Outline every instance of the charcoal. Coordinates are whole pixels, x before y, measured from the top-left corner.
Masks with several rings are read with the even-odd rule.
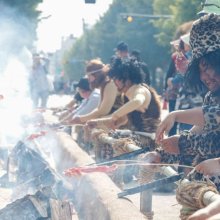
[[[37,152],[30,148],[23,142],[19,141],[12,151],[9,157],[8,170],[8,175],[13,174],[15,177],[13,188],[14,194],[15,199],[18,199],[29,193],[34,193],[38,190],[40,190],[46,187],[52,187],[51,198],[57,198],[62,199],[63,197],[72,199],[74,195],[73,194],[72,185],[65,180],[62,176],[58,174],[55,170],[51,169],[49,165],[41,155]],[[15,167],[16,172],[12,172]],[[9,180],[10,183],[10,177]]]
[[[4,208],[0,210],[0,219],[3,220],[28,220],[35,220],[43,218],[44,219],[50,219],[47,212],[48,208],[48,204],[47,197],[38,192],[35,196],[29,195],[27,195],[21,199],[19,199],[11,203]]]
[[[9,204],[4,208],[0,210],[0,219],[3,220],[38,220],[56,220],[60,219],[65,220],[70,220],[72,219],[71,215],[71,211],[70,204],[66,201],[64,202],[60,200],[52,199],[48,196],[46,191],[51,191],[51,189],[47,188],[48,189],[43,189],[43,191],[38,191],[33,195],[28,195]]]

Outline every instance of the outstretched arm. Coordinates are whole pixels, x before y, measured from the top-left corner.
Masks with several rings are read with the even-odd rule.
[[[220,175],[220,158],[212,158],[214,159],[209,159],[202,162],[198,164],[195,168],[196,171],[201,173],[205,175],[211,176],[216,175]]]
[[[218,218],[215,218],[215,215],[220,213],[220,199],[219,199],[215,201],[206,207],[201,209],[197,211],[193,214],[190,216],[189,216],[188,220],[203,220],[207,219],[207,220],[211,219],[215,220],[219,219],[219,215]]]
[[[146,88],[139,87],[137,88],[133,87],[129,89],[129,96],[128,94],[129,101],[123,105],[117,110],[112,114],[112,118],[116,120],[117,119],[127,115],[129,113],[135,110],[143,110],[143,111],[147,109],[149,104],[151,100],[151,94],[149,90],[146,90]]]
[[[90,120],[98,118],[103,117],[109,114],[115,102],[117,95],[117,89],[114,83],[112,82],[113,83],[108,83],[105,87],[103,94],[103,97],[100,104],[96,109],[89,113],[84,115],[78,116],[72,120],[70,122],[74,124],[79,122],[84,124],[85,123]]]
[[[163,140],[164,134],[168,134],[168,133],[176,121],[177,122],[184,123],[194,125],[201,127],[203,127],[205,122],[202,107],[197,107],[199,108],[195,108],[186,110],[182,110],[174,111],[168,114],[165,118],[160,124],[156,132],[156,142],[159,143]]]

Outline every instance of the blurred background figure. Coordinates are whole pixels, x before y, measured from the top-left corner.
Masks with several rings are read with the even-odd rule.
[[[171,84],[175,86],[175,83],[180,84],[179,92],[178,93],[176,105],[175,110],[184,110],[202,106],[203,101],[203,97],[205,93],[205,90],[202,94],[202,92],[196,92],[194,91],[190,88],[189,87],[185,81],[185,77],[184,77],[188,67],[192,54],[191,49],[189,43],[189,33],[184,35],[183,34],[180,38],[179,45],[179,52],[178,56],[176,56],[175,64],[177,71],[177,73],[175,77],[171,80]],[[187,124],[183,123],[178,123],[178,132],[180,132],[184,130],[188,130],[192,128],[192,125]]]
[[[82,100],[81,101],[79,105],[73,105],[73,103],[76,103],[75,97],[77,96],[75,95],[74,100],[73,100],[68,104],[66,105],[65,109],[67,109],[67,113],[65,115],[65,113],[61,115],[60,120],[66,121],[64,120],[70,120],[75,116],[77,116],[87,114],[91,112],[98,107],[98,106],[100,102],[100,90],[95,88],[96,89],[91,89],[89,83],[88,78],[84,78],[86,77],[82,78],[81,78],[77,84],[75,84],[75,85],[77,92],[76,94],[78,94],[79,94]]]
[[[171,112],[175,110],[176,102],[180,85],[176,83],[177,84],[173,85],[171,84],[171,80],[177,75],[177,71],[175,63],[176,57],[178,54],[177,49],[178,51],[179,44],[179,40],[175,40],[175,41],[170,42],[171,45],[175,51],[171,54],[171,57],[168,69],[166,75],[165,79],[164,94],[164,98],[168,103],[168,108],[169,112]],[[176,134],[177,128],[177,124],[176,122],[171,130],[170,129],[169,136]]]
[[[33,103],[33,107],[36,108],[40,107],[41,108],[45,108],[47,107],[47,103],[50,91],[50,87],[49,82],[47,76],[47,70],[43,64],[43,61],[39,54],[35,53],[37,54],[33,54],[33,61],[32,70],[30,76],[29,81],[31,96]]]
[[[128,44],[122,41],[123,42],[119,42],[117,46],[114,50],[117,57],[122,58],[127,58],[129,55],[129,51]]]
[[[131,57],[137,60],[140,64],[142,70],[144,74],[145,80],[144,78],[144,82],[148,85],[150,85],[151,84],[150,73],[147,63],[146,63],[141,59],[140,52],[139,50],[132,50],[130,54]]]

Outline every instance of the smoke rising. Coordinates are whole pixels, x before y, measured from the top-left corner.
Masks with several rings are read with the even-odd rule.
[[[17,9],[10,8],[2,3],[0,5],[1,10],[0,19],[0,49],[0,94],[4,97],[2,101],[0,101],[0,121],[1,119],[0,131],[2,138],[1,142],[8,141],[7,139],[13,140],[15,138],[16,139],[20,136],[22,132],[22,128],[20,126],[20,122],[22,115],[30,113],[31,109],[31,102],[30,97],[28,80],[32,64],[31,46],[31,42],[33,42],[33,38],[31,35],[30,27],[33,26],[29,20],[23,15],[18,13]]]

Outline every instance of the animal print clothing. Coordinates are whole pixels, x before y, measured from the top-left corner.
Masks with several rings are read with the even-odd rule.
[[[153,88],[146,86],[148,85],[142,84],[144,86],[149,89],[149,90],[151,94],[151,99],[148,108],[144,111],[146,112],[141,112],[136,110],[129,113],[128,116],[129,123],[131,127],[130,129],[134,131],[148,132],[151,133],[155,132],[160,122],[161,112],[161,108],[159,100],[157,95],[154,91]],[[125,95],[124,99],[125,103],[129,101],[127,97]]]
[[[192,28],[190,32],[190,45],[192,49],[192,59],[198,59],[208,53],[218,50],[220,47],[220,40],[219,36],[220,28],[220,16],[216,14],[211,13],[203,16],[198,20],[194,22]]]
[[[161,154],[161,162],[168,163],[175,163],[179,162],[180,164],[189,165],[195,165],[204,160],[212,158],[219,157],[220,155],[220,97],[218,94],[214,94],[209,91],[206,96],[202,107],[204,112],[205,124],[203,129],[201,133],[193,133],[189,131],[183,131],[180,136],[178,145],[180,150],[180,155],[174,155],[167,153],[162,149],[155,150]]]
[[[195,165],[204,160],[212,158],[219,157],[220,155],[220,100],[219,96],[213,95],[210,91],[206,96],[204,102],[203,107],[202,105],[205,120],[205,124],[203,130],[198,134],[187,131],[184,131],[180,136],[179,143],[180,155],[189,155],[194,156],[194,160],[191,162]],[[184,161],[184,156],[183,159]]]
[[[196,171],[192,171],[194,172],[189,173],[187,177],[187,179],[191,180],[189,181],[194,181],[194,180],[198,181],[202,181],[209,182],[209,181],[213,182],[213,183],[216,187],[219,192],[220,192],[220,176],[211,176],[209,177],[205,176],[202,174]]]

